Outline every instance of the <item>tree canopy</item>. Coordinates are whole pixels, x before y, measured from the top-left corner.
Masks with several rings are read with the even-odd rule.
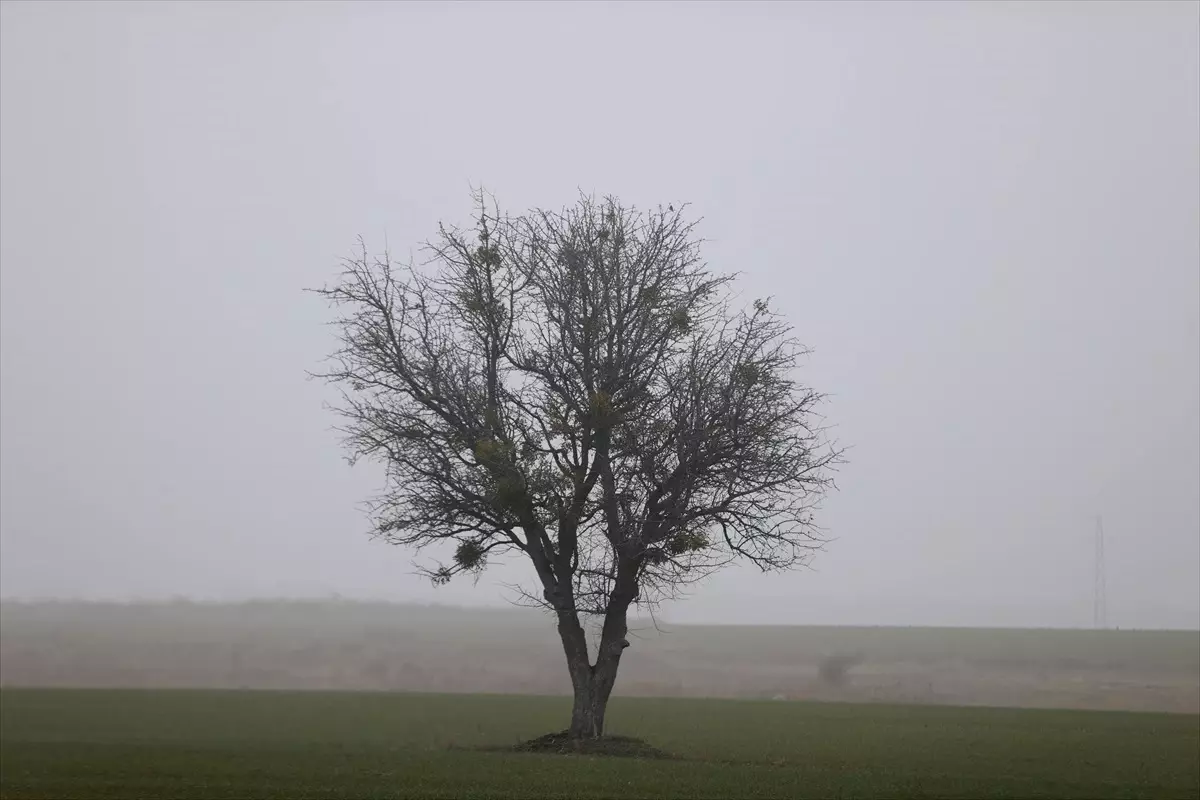
[[[824,397],[797,380],[798,360],[806,353],[782,315],[763,298],[738,308],[733,293],[734,276],[714,274],[702,260],[694,223],[673,207],[644,212],[611,199],[584,198],[560,212],[537,210],[510,218],[480,192],[473,229],[441,226],[424,263],[401,265],[361,248],[336,283],[318,291],[336,308],[341,345],[323,376],[342,388],[341,426],[351,456],[377,459],[387,468],[387,487],[369,506],[375,530],[389,541],[419,548],[440,544],[444,560],[427,572],[437,583],[484,569],[493,553],[516,550],[530,561],[539,582],[528,596],[557,614],[574,680],[579,643],[571,643],[581,615],[601,615],[606,628],[593,666],[583,645],[583,662],[595,674],[611,649],[619,660],[629,605],[654,602],[739,557],[769,571],[803,564],[823,541],[812,513],[829,488],[841,452],[828,443],[815,408]]]

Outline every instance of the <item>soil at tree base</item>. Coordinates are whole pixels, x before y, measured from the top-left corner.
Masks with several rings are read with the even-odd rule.
[[[646,759],[677,760],[678,757],[661,750],[636,737],[611,735],[590,739],[579,739],[570,737],[567,730],[548,734],[522,742],[508,749],[515,752],[573,755],[594,755]]]

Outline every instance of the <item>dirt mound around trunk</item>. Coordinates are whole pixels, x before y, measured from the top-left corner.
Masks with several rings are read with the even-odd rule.
[[[673,759],[678,758],[659,749],[638,738],[625,736],[607,735],[592,739],[574,739],[569,736],[567,730],[544,735],[531,740],[525,741],[506,749],[517,752],[559,754],[568,755],[575,754],[650,759]]]

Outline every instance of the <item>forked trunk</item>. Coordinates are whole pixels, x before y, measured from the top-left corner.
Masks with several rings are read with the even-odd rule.
[[[585,634],[572,614],[569,620],[560,619],[559,631],[562,637],[573,687],[573,706],[568,736],[572,739],[595,739],[603,735],[606,709],[615,683],[621,655],[628,642],[625,638],[625,621],[623,611],[617,619],[607,619],[594,666],[589,662]]]

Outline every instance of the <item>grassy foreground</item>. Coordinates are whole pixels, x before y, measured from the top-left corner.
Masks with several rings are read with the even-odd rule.
[[[965,797],[1194,798],[1200,795],[1200,717],[1186,715],[671,699],[615,699],[609,714],[611,732],[639,736],[682,758],[670,761],[492,752],[473,749],[510,743],[562,728],[569,708],[566,698],[471,695],[170,691],[16,690],[0,690],[0,796],[7,798],[269,798],[780,797]]]

